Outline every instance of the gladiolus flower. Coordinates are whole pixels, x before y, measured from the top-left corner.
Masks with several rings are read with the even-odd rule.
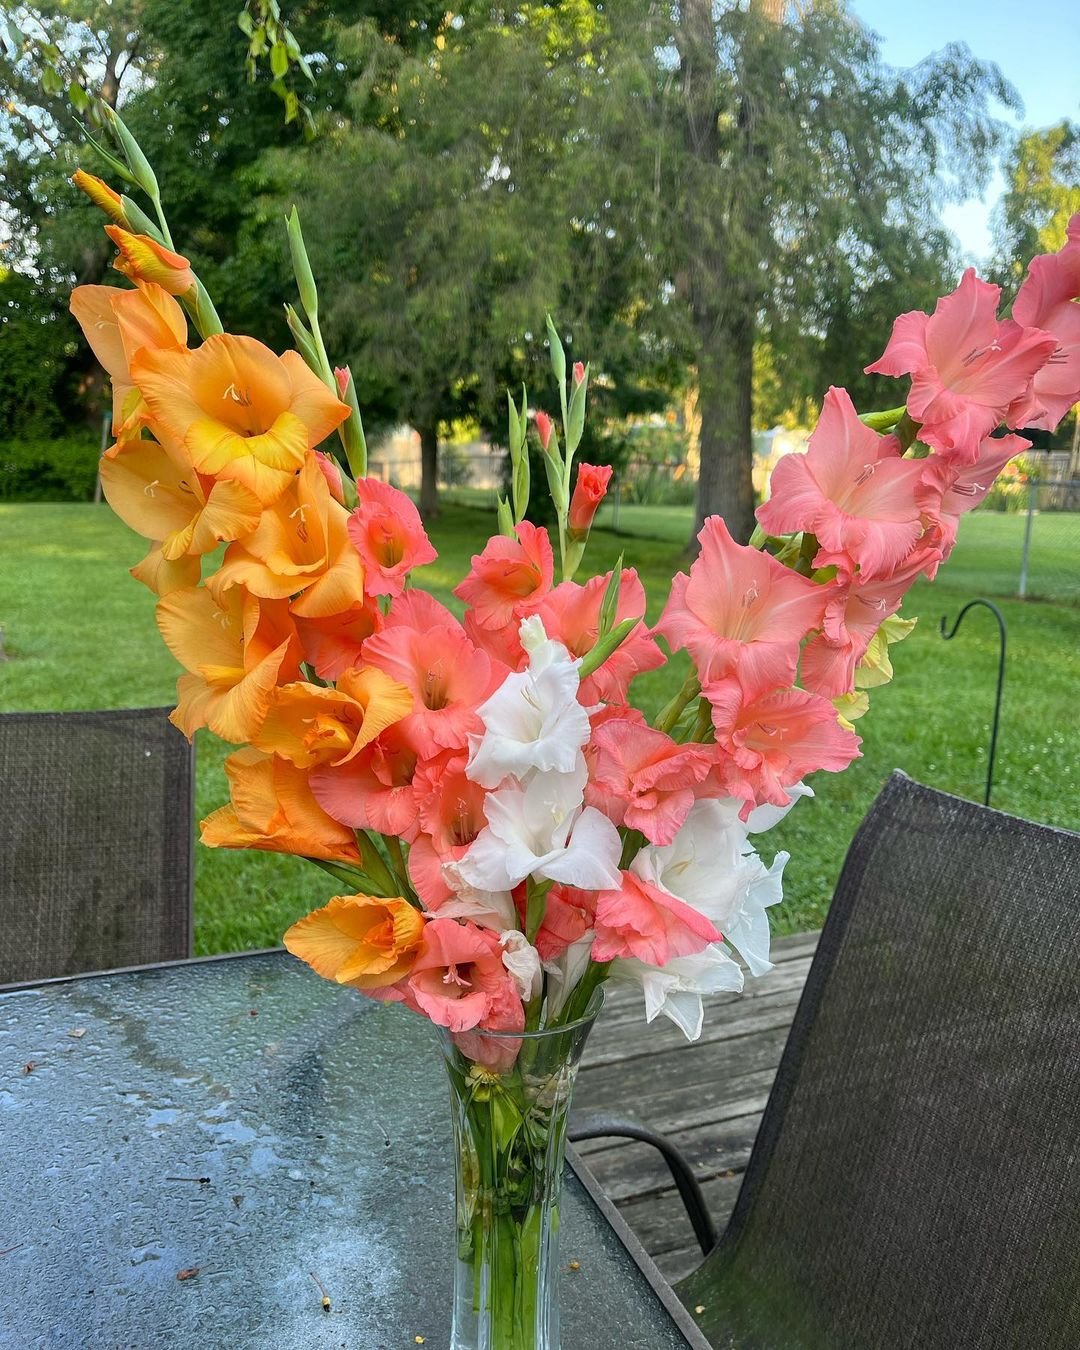
[[[695,787],[706,780],[713,762],[713,751],[701,746],[678,746],[669,736],[639,723],[612,718],[596,726],[589,749],[590,781],[586,789],[586,800],[605,814],[616,824],[640,831],[652,844],[669,845],[695,802]]]
[[[537,614],[547,634],[560,642],[576,657],[584,656],[597,642],[601,606],[610,578],[609,574],[591,578],[583,585],[568,581],[554,588],[541,604]],[[637,675],[664,665],[664,654],[643,622],[638,625],[608,659],[582,683],[579,699],[586,706],[601,702],[624,703],[631,683]],[[615,624],[632,617],[644,617],[646,604],[644,588],[634,568],[623,569],[620,579]]]
[[[72,177],[71,182],[97,207],[114,222],[126,228],[127,224],[120,194],[100,178],[79,168]]]
[[[221,334],[210,337],[196,350],[140,351],[132,361],[132,378],[148,404],[154,421],[185,445],[200,473],[243,482],[267,505],[277,500],[289,485],[308,453],[349,416],[349,408],[337,400],[294,351],[279,357],[255,339]]]
[[[459,861],[486,825],[484,810],[485,791],[466,774],[466,754],[460,751],[446,751],[418,766],[413,779],[413,792],[420,831],[411,846],[408,862],[410,876],[418,894],[429,909],[438,909],[453,892],[442,875],[443,863]]]
[[[387,728],[405,717],[412,710],[412,694],[375,667],[343,672],[333,689],[300,681],[279,686],[253,743],[260,749],[277,754],[303,769],[322,763],[338,765],[348,762]]]
[[[420,758],[419,749],[407,728],[400,721],[390,726],[354,758],[337,767],[319,766],[311,770],[310,781],[313,793],[324,809],[334,818],[357,829],[370,829],[411,843],[420,830],[412,783]]]
[[[587,537],[596,513],[606,494],[613,472],[612,466],[595,466],[583,462],[578,465],[576,485],[569,505],[568,524],[571,537],[579,541]]]
[[[236,588],[219,601],[204,587],[171,591],[157,604],[156,621],[167,647],[189,673],[180,677],[177,684],[178,704],[170,718],[190,739],[199,727],[208,726],[217,736],[234,743],[251,742],[261,726],[279,679],[293,680],[299,672],[299,648],[285,604],[263,601]]]
[[[645,998],[646,1021],[650,1023],[661,1013],[670,1019],[692,1043],[700,1037],[703,1021],[703,996],[724,992],[737,993],[743,989],[743,974],[741,969],[719,944],[711,944],[698,954],[671,959],[662,969],[634,959],[616,961],[611,968],[611,979],[640,984]]]
[[[632,957],[654,966],[665,966],[671,958],[698,953],[721,936],[705,916],[660,887],[644,880],[631,871],[623,871],[620,888],[601,892],[597,897],[595,920],[596,939],[592,951],[592,959],[599,962]]]
[[[186,553],[201,555],[212,551],[221,540],[234,540],[252,531],[259,522],[263,507],[246,487],[236,482],[219,482],[198,474],[190,464],[178,463],[161,445],[145,439],[127,440],[111,448],[100,461],[100,474],[103,492],[113,510],[132,529],[147,539],[160,541],[164,559],[172,562]]]
[[[198,586],[201,578],[201,560],[199,556],[185,554],[174,560],[165,559],[160,543],[154,543],[144,558],[130,570],[130,574],[158,596],[162,597],[180,589],[190,589]]]
[[[309,619],[294,613],[294,620],[305,658],[322,680],[333,681],[346,671],[362,665],[364,642],[383,627],[383,617],[376,603],[367,599],[338,613]]]
[[[770,499],[757,509],[757,518],[764,529],[775,535],[804,529],[815,534],[826,551],[846,554],[866,577],[886,577],[910,551],[922,533],[916,490],[923,470],[921,461],[901,459],[899,442],[893,437],[883,437],[860,421],[846,389],[830,388],[806,454],[786,454],[772,472]]]
[[[744,692],[738,679],[727,678],[705,684],[703,691],[710,704],[717,745],[726,758],[727,794],[743,800],[742,817],[746,820],[753,806],[766,802],[786,806],[791,799],[787,790],[809,773],[821,769],[837,773],[859,756],[859,738],[839,725],[835,709],[827,698],[795,688],[755,695]]]
[[[940,561],[947,559],[955,543],[960,516],[976,507],[987,495],[999,473],[1010,460],[1030,448],[1030,442],[1015,434],[999,437],[986,437],[979,448],[978,457],[973,464],[958,463],[950,457],[934,454],[921,461],[922,475],[918,498],[923,511],[932,523],[940,551]],[[926,573],[932,578],[936,571],[936,565]]]
[[[503,951],[497,934],[472,924],[437,918],[425,924],[421,943],[407,981],[406,1001],[412,1003],[436,1024],[458,1033],[478,1027],[510,1031],[524,1029],[524,1020],[520,999],[513,981],[503,963]]]
[[[284,599],[293,596],[293,613],[304,618],[326,618],[337,615],[363,602],[363,569],[347,533],[348,513],[331,497],[329,488],[314,456],[309,454],[286,492],[264,510],[255,530],[227,550],[221,567],[208,584],[218,596],[237,584],[264,598]]]
[[[336,502],[343,506],[345,505],[345,498],[342,475],[340,467],[331,455],[321,451],[314,451],[314,458],[327,483],[331,495]]]
[[[158,284],[173,296],[184,295],[194,287],[196,279],[188,260],[146,235],[133,233],[119,225],[108,225],[104,229],[119,251],[119,256],[114,264],[115,268],[134,282]]]
[[[497,534],[490,539],[481,553],[472,557],[470,573],[454,589],[453,594],[470,606],[477,625],[485,629],[500,629],[535,611],[553,584],[553,553],[547,530],[523,520],[516,528],[516,539]]]
[[[1032,408],[1030,416],[1019,415],[1012,424],[1053,430],[1073,405],[1080,400],[1080,306],[1076,302],[1080,297],[1080,215],[1079,211],[1071,217],[1067,229],[1067,242],[1058,253],[1034,257],[1014,302],[1012,312],[1016,323],[1046,331],[1057,339],[1057,346],[1043,367],[1034,374],[1032,385]]]
[[[552,419],[542,411],[538,411],[535,415],[535,421],[538,434],[543,450],[547,451],[551,439],[553,428]]]
[[[183,310],[171,295],[159,286],[146,284],[131,290],[102,286],[80,286],[73,290],[69,301],[70,309],[99,362],[111,378],[113,394],[113,432],[134,431],[148,419],[148,409],[135,389],[130,372],[130,362],[140,348],[172,348],[186,346],[188,331]]]
[[[230,787],[231,803],[215,811],[201,822],[201,843],[211,848],[250,849],[283,853],[361,866],[362,858],[354,833],[327,815],[313,798],[304,772],[283,759],[246,748],[230,755],[224,763]]]
[[[568,948],[591,932],[595,916],[596,900],[595,893],[576,889],[572,887],[555,885],[548,893],[542,922],[536,936],[536,946],[544,962],[556,961]]]
[[[826,599],[822,588],[782,565],[766,553],[735,543],[720,516],[708,517],[698,537],[702,549],[688,576],[679,572],[673,580],[670,596],[656,629],[676,649],[687,648],[696,663],[703,684],[735,673],[751,694],[793,683],[802,638],[820,625]]]
[[[1025,401],[1032,379],[1053,354],[1058,342],[1050,333],[1012,321],[998,321],[996,314],[1001,288],[982,282],[969,267],[956,290],[938,301],[932,316],[916,310],[902,315],[894,323],[891,338],[882,357],[865,371],[893,376],[912,375],[907,411],[922,424],[918,436],[929,445],[972,462],[983,439],[1009,414],[1011,406]]]
[[[328,904],[306,915],[287,930],[282,939],[286,948],[324,978],[362,990],[380,989],[396,983],[411,972],[423,936],[425,921],[420,912],[403,898],[381,898],[361,894],[333,897]]]
[[[437,557],[424,528],[417,508],[407,495],[391,485],[370,478],[357,480],[358,505],[349,518],[348,534],[364,565],[364,588],[366,594],[396,596],[403,592],[409,572],[414,568],[434,561]]]

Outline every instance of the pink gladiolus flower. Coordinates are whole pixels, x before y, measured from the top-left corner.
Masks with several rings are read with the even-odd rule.
[[[537,612],[549,637],[557,639],[575,656],[582,656],[594,646],[598,636],[600,609],[610,577],[610,573],[590,579],[583,585],[568,581],[560,584],[544,599]],[[631,681],[639,674],[663,666],[665,658],[650,632],[642,622],[597,671],[582,682],[579,698],[585,707],[601,702],[624,703]],[[631,617],[644,617],[646,606],[645,591],[634,568],[622,571],[616,610],[616,623]]]
[[[768,554],[734,542],[720,516],[708,517],[699,535],[701,551],[688,576],[679,572],[673,580],[670,596],[656,629],[674,649],[688,649],[705,684],[736,673],[751,694],[793,684],[802,638],[820,625],[826,599],[822,588],[780,564]]]
[[[592,959],[599,962],[632,957],[654,966],[665,966],[671,958],[696,954],[722,937],[710,921],[700,912],[663,889],[628,871],[622,871],[622,887],[617,890],[602,891],[597,895],[595,921],[596,937],[592,951]]]
[[[543,920],[536,936],[535,944],[543,961],[556,961],[569,946],[583,938],[593,926],[596,903],[596,893],[557,884],[548,892]]]
[[[707,778],[713,761],[712,751],[702,746],[676,744],[668,735],[636,722],[612,718],[595,727],[588,753],[590,776],[584,799],[603,812],[616,824],[639,830],[652,844],[669,845],[695,802],[695,787]]]
[[[607,491],[613,472],[612,466],[595,466],[583,462],[578,465],[576,485],[569,505],[568,525],[571,536],[580,540],[587,536],[596,513]]]
[[[497,934],[466,922],[435,918],[426,924],[414,964],[406,982],[406,1001],[429,1017],[431,1021],[454,1032],[464,1032],[477,1027],[504,1030],[521,1030],[524,1025],[520,999],[502,959],[502,948]]]
[[[1018,417],[1014,424],[1053,430],[1073,405],[1080,400],[1080,306],[1076,302],[1080,297],[1080,215],[1079,211],[1069,220],[1066,245],[1058,253],[1034,257],[1014,302],[1012,313],[1017,323],[1047,331],[1057,339],[1058,345],[1046,363],[1034,376],[1032,387],[1033,402],[1036,406],[1030,417]]]
[[[886,577],[914,546],[922,531],[916,491],[923,470],[920,461],[902,459],[896,437],[883,437],[861,422],[846,390],[830,387],[806,454],[788,454],[778,462],[772,474],[770,499],[757,509],[757,520],[772,535],[804,530],[815,534],[826,551],[847,554],[865,576]]]
[[[420,826],[412,783],[420,758],[420,751],[413,735],[399,722],[390,726],[352,760],[341,766],[322,766],[312,771],[309,780],[313,795],[329,816],[355,829],[370,829],[411,843],[419,832]]]
[[[463,632],[461,623],[453,613],[427,592],[416,588],[411,588],[393,598],[384,620],[386,628],[406,627],[422,631],[432,627],[446,627]]]
[[[340,613],[320,618],[293,617],[305,659],[323,680],[337,680],[340,675],[362,664],[364,641],[383,627],[383,617],[374,601],[368,599]]]
[[[500,629],[484,628],[479,622],[476,612],[469,608],[462,619],[464,630],[476,648],[485,651],[492,660],[506,666],[509,670],[521,672],[528,663],[528,654],[521,644],[517,622],[512,621]]]
[[[940,551],[940,562],[948,557],[955,543],[961,515],[971,510],[983,500],[1007,462],[1029,448],[1031,443],[1018,435],[1007,435],[1002,437],[986,437],[981,444],[977,460],[971,464],[957,463],[952,457],[934,454],[921,461],[922,477],[918,495],[921,507],[931,524],[933,538]],[[926,572],[932,578],[937,570],[935,565]]]
[[[470,733],[484,730],[475,710],[505,678],[505,668],[495,666],[487,655],[472,644],[460,627],[436,626],[423,631],[400,625],[389,626],[365,642],[365,662],[378,667],[412,692],[416,709],[403,722],[423,751],[423,758],[430,758],[443,749],[464,748]]]
[[[538,411],[535,415],[535,421],[542,448],[546,451],[550,442],[553,429],[553,423],[551,418],[547,414],[542,411]]]
[[[487,629],[500,629],[534,612],[553,583],[553,552],[547,530],[523,520],[516,528],[516,540],[500,535],[492,537],[479,555],[472,556],[470,573],[452,592],[471,607],[478,625]]]
[[[739,816],[746,821],[753,806],[766,802],[786,807],[791,801],[786,789],[801,781],[806,774],[821,769],[838,773],[860,754],[858,737],[840,725],[833,705],[822,696],[795,688],[755,695],[746,695],[738,679],[728,678],[705,684],[703,691],[710,703],[718,750],[727,757],[723,764],[728,794],[745,802]]]
[[[437,555],[428,538],[416,507],[406,494],[388,484],[369,478],[357,480],[359,504],[349,517],[348,534],[364,565],[364,589],[366,594],[396,596],[402,593],[408,573],[415,567],[434,561]]]
[[[573,364],[572,371],[572,382],[574,386],[578,385],[584,380],[585,372],[584,362],[578,361]]]
[[[1050,333],[1012,321],[1000,321],[995,317],[1001,289],[978,279],[973,268],[966,271],[957,290],[938,301],[932,316],[915,310],[900,316],[894,323],[891,338],[881,358],[865,370],[897,377],[908,372],[912,378],[907,405],[911,416],[921,422],[920,439],[940,450],[974,461],[979,444],[1003,419],[1014,425],[1009,409],[1025,404],[1032,379],[1053,354],[1058,342]]]
[[[464,775],[467,756],[464,752],[446,751],[418,767],[413,778],[413,793],[420,832],[411,846],[408,863],[410,876],[420,898],[428,908],[435,909],[453,893],[442,877],[442,864],[462,857],[487,823],[484,811],[485,790]]]

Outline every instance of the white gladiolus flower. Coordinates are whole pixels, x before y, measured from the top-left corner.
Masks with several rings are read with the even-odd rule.
[[[516,909],[509,890],[491,891],[479,890],[469,885],[462,877],[456,860],[443,863],[441,871],[444,881],[455,894],[440,905],[436,913],[438,917],[467,919],[478,926],[491,929],[499,933],[514,929],[518,921]]]
[[[577,986],[587,969],[595,934],[590,929],[581,938],[569,944],[559,956],[543,963],[543,969],[548,974],[547,1017],[548,1023],[560,1015],[570,995]]]
[[[578,701],[579,678],[578,663],[561,643],[547,638],[540,620],[536,615],[520,623],[521,642],[530,655],[529,667],[521,673],[511,673],[477,711],[486,729],[483,735],[470,738],[471,756],[465,773],[484,788],[496,788],[508,775],[521,779],[532,771],[573,773],[582,746],[589,740],[590,728],[587,710]]]
[[[647,1022],[652,1022],[661,1012],[680,1028],[689,1041],[698,1040],[703,1024],[703,995],[742,991],[744,973],[720,945],[715,943],[696,954],[672,959],[662,968],[651,966],[635,958],[619,959],[611,964],[611,979],[640,983],[644,992]]]
[[[557,881],[584,889],[612,889],[620,885],[619,861],[622,843],[615,825],[599,811],[582,805],[587,769],[580,752],[573,773],[536,773],[524,784],[511,780],[485,798],[484,808],[488,823],[458,863],[459,874],[471,887],[492,891],[510,890],[527,877]]]
[[[500,939],[503,949],[502,963],[513,978],[523,1003],[528,1003],[540,993],[543,983],[543,971],[538,951],[519,930],[512,929],[502,933]]]

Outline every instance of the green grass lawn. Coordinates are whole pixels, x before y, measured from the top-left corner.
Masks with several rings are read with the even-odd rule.
[[[954,557],[934,585],[919,583],[904,609],[922,620],[912,637],[893,650],[897,680],[872,695],[871,713],[858,724],[865,755],[844,775],[816,775],[817,800],[804,802],[762,843],[790,850],[785,905],[774,913],[780,932],[820,925],[850,837],[887,774],[896,766],[929,785],[981,799],[996,670],[996,632],[990,615],[976,611],[951,643],[938,638],[937,621],[977,594],[1000,594],[1001,579],[1011,575],[1022,517],[978,513],[965,521]],[[152,595],[126,575],[144,547],[103,505],[0,505],[0,618],[8,660],[0,665],[0,710],[62,710],[170,704],[177,668],[156,634]],[[1005,811],[1080,830],[1080,610],[1072,605],[1001,600],[1009,626],[1009,661],[994,804]],[[287,924],[334,893],[335,884],[310,864],[266,854],[198,851],[196,951],[203,953],[274,944]],[[650,620],[661,608],[687,532],[689,512],[676,508],[625,508],[620,524],[660,537],[628,537],[596,530],[586,560],[597,571],[612,565],[621,550],[639,568],[650,595]],[[441,558],[424,571],[420,581],[444,601],[493,525],[488,516],[459,505],[446,508],[432,533]],[[198,811],[204,814],[227,799],[222,762],[229,748],[205,733],[198,740]],[[686,671],[679,659],[635,685],[636,699],[647,712],[656,710]],[[1079,569],[1067,533],[1074,518],[1046,517],[1036,525],[1074,577]]]

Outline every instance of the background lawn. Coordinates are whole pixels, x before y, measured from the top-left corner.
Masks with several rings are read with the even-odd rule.
[[[773,914],[779,932],[820,925],[850,836],[893,766],[940,788],[981,800],[996,671],[996,628],[989,613],[975,611],[952,643],[938,637],[937,622],[976,595],[1011,591],[1023,518],[986,512],[965,520],[956,553],[935,584],[918,583],[903,611],[922,620],[907,642],[893,649],[897,680],[872,695],[872,711],[859,723],[864,755],[846,774],[815,776],[816,800],[804,802],[763,842],[766,858],[779,846],[790,850],[785,904]],[[124,571],[142,555],[143,545],[104,506],[72,505],[0,505],[0,616],[7,660],[0,665],[0,710],[69,710],[172,703],[176,668],[153,626],[153,597]],[[1080,830],[1080,609],[1065,603],[999,601],[1009,624],[1009,658],[994,804],[1005,811]],[[268,854],[216,852],[199,848],[196,903],[196,949],[200,953],[273,945],[287,924],[334,893],[335,883],[309,864]],[[688,529],[689,513],[682,508],[623,508],[620,526],[653,536],[631,538],[596,530],[585,562],[598,570],[611,566],[621,550],[638,567],[651,597],[649,619],[659,614]],[[447,507],[431,533],[441,556],[419,579],[444,602],[494,524],[489,515],[458,505]],[[198,809],[201,816],[227,799],[222,762],[229,749],[207,733],[198,737]],[[1079,571],[1076,516],[1047,517],[1036,524],[1045,547],[1074,585]],[[635,698],[647,712],[655,711],[686,673],[682,659],[636,683]]]

